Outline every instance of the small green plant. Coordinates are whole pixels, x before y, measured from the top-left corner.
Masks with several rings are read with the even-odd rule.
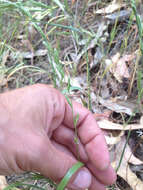
[[[66,94],[65,95],[66,99],[70,106],[72,110],[73,122],[74,124],[75,136],[74,140],[77,145],[76,148],[77,146],[77,156],[78,154],[78,136],[77,125],[79,118],[79,114],[75,115],[74,114],[73,106],[72,102],[68,96],[70,93],[71,93],[73,89],[80,89],[77,87],[72,87],[71,82],[70,84],[70,79],[69,77],[68,82],[67,91],[63,91],[66,92],[68,92],[68,95]],[[79,157],[78,155],[77,157]]]
[[[57,189],[55,190],[64,190],[64,189],[68,183],[74,173],[76,173],[78,169],[84,166],[84,164],[79,161],[77,163],[70,168],[66,174],[57,187]],[[74,114],[73,106],[72,102],[66,94],[65,95],[66,99],[70,106],[72,110],[73,119],[74,127],[75,134],[74,141],[76,145],[77,158],[78,160],[80,159],[79,156],[78,145],[79,141],[78,136],[77,124],[79,119],[79,114],[75,115]],[[69,77],[68,82],[67,91],[63,91],[66,92],[68,92],[69,95],[70,93],[73,89],[80,89],[77,87],[72,87],[71,82],[70,84],[70,79]]]

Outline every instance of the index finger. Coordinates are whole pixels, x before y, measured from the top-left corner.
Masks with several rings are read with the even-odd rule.
[[[67,102],[66,105],[65,114],[64,121],[63,121],[65,125],[73,129],[74,127],[75,129],[74,122],[75,121],[73,121],[76,116],[79,115],[79,119],[78,119],[76,127],[78,130],[78,136],[85,147],[86,152],[88,156],[89,160],[96,168],[100,170],[104,170],[108,168],[110,162],[109,159],[109,155],[107,147],[104,136],[101,130],[98,126],[94,117],[92,113],[82,106],[82,105],[75,102],[72,102],[72,108]],[[73,116],[74,114],[74,118]]]

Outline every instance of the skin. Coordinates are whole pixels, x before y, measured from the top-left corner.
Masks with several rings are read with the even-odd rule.
[[[53,88],[46,85],[38,84],[27,87],[0,94],[0,113],[1,117],[0,124],[0,175],[8,175],[14,173],[21,173],[25,171],[34,171],[39,172],[45,176],[50,178],[58,183],[64,177],[68,170],[74,164],[77,162],[77,145],[78,147],[78,154],[81,161],[86,165],[75,173],[68,184],[68,189],[83,189],[87,188],[90,190],[96,189],[101,190],[105,190],[105,185],[109,185],[115,182],[116,178],[116,175],[110,164],[109,155],[103,134],[99,128],[91,112],[76,102],[72,102],[74,115],[79,115],[79,119],[77,123],[78,138],[78,146],[74,141],[75,134],[74,129],[72,110],[65,98],[60,92]],[[78,177],[81,177],[81,184],[80,182]],[[87,175],[82,175],[84,171]]]

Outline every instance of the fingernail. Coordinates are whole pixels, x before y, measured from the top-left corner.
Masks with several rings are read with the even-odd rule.
[[[90,187],[91,183],[91,177],[92,179],[90,172],[87,170],[80,170],[77,175],[72,184],[73,187],[81,189],[88,189],[86,188]]]

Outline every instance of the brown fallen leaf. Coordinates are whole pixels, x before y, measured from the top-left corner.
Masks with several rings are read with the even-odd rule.
[[[126,62],[128,62],[133,59],[133,56],[131,55],[125,55],[122,57],[121,58],[119,53],[117,53],[110,59],[112,60],[105,60],[106,64],[109,69],[109,70],[114,76],[119,83],[122,83],[123,78],[130,78],[130,76],[127,65],[126,66]]]
[[[105,134],[105,138],[106,142],[109,146],[109,147],[113,147],[111,146],[114,145],[118,143],[119,142],[120,142],[122,136],[124,136],[124,131],[121,131],[120,134],[119,132],[117,136],[113,136],[114,134],[112,133],[116,132],[112,130],[108,132],[106,129],[106,132],[103,134]]]
[[[0,190],[3,190],[6,186],[7,188],[7,184],[5,176],[0,176]]]
[[[122,131],[129,130],[143,129],[143,115],[140,120],[140,124],[129,124],[125,126],[120,124],[114,123],[110,121],[105,119],[103,120],[97,121],[98,124],[101,129],[117,130],[124,130]]]
[[[30,59],[34,57],[32,56],[37,57],[48,55],[47,54],[48,51],[45,49],[40,49],[36,51],[35,51],[33,55],[33,53],[28,51],[29,52],[22,52],[18,51],[15,53],[16,52],[10,54],[12,55],[10,56],[15,57],[13,56],[17,55],[25,59]]]
[[[114,111],[118,113],[125,113],[131,116],[134,115],[136,109],[137,111],[138,107],[138,106],[136,102],[135,101],[133,102],[130,100],[126,100],[123,96],[122,100],[117,100],[116,98],[116,100],[112,98],[108,99],[103,99],[102,97],[98,97],[98,99],[101,105],[102,105],[110,110]]]
[[[143,162],[136,158],[132,153],[129,146],[127,144],[122,160],[121,164],[117,172],[117,174],[123,178],[132,188],[132,189],[137,190],[142,190],[143,188],[143,182],[132,172],[128,166],[128,163],[131,163],[135,165],[143,164]],[[112,160],[112,166],[115,168],[117,168],[121,157],[124,146],[126,142],[126,140],[124,136],[123,136],[121,140],[116,146],[113,151],[112,154],[114,153],[114,160]]]
[[[109,14],[114,12],[115,11],[120,9],[126,5],[124,4],[119,1],[115,0],[113,0],[107,7],[100,9],[99,8],[96,12],[96,14]]]
[[[4,190],[4,188],[6,188],[8,186],[5,176],[0,175],[0,190]],[[15,187],[12,187],[9,189],[14,190],[21,190]]]

